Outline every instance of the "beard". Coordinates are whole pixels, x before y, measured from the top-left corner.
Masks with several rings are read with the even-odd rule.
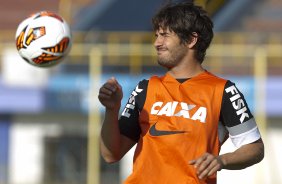
[[[175,63],[176,61],[171,59],[162,57],[158,57],[158,61],[157,59],[159,65],[169,69],[175,66],[176,64]]]
[[[180,63],[187,53],[187,52],[186,48],[182,47],[178,47],[170,50],[168,48],[165,53],[163,53],[160,55],[158,55],[157,60],[159,65],[164,67],[168,69],[172,68],[176,66]]]

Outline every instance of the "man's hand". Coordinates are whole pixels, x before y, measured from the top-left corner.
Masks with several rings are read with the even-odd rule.
[[[119,110],[121,104],[121,100],[123,96],[122,88],[115,78],[113,77],[112,77],[100,88],[98,98],[100,100],[101,104],[105,106],[107,108],[113,110]]]
[[[199,179],[203,179],[207,177],[212,175],[218,171],[220,171],[223,167],[223,163],[220,157],[217,157],[209,153],[205,153],[200,157],[194,160],[189,161],[189,164],[194,165],[195,169],[196,167],[196,172],[199,178]]]

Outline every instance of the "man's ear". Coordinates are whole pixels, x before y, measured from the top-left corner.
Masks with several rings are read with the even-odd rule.
[[[195,32],[193,32],[191,38],[191,39],[189,43],[187,45],[190,49],[194,47],[197,42],[198,38],[198,34]]]

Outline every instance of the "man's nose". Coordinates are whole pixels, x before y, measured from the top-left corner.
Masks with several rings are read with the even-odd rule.
[[[163,43],[163,37],[162,39],[159,35],[158,37],[156,37],[154,44],[155,47],[161,46]]]

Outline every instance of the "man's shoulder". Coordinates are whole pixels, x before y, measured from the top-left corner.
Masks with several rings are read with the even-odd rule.
[[[204,72],[206,73],[206,75],[213,79],[224,82],[225,82],[229,80],[221,76],[215,74],[208,71]]]

